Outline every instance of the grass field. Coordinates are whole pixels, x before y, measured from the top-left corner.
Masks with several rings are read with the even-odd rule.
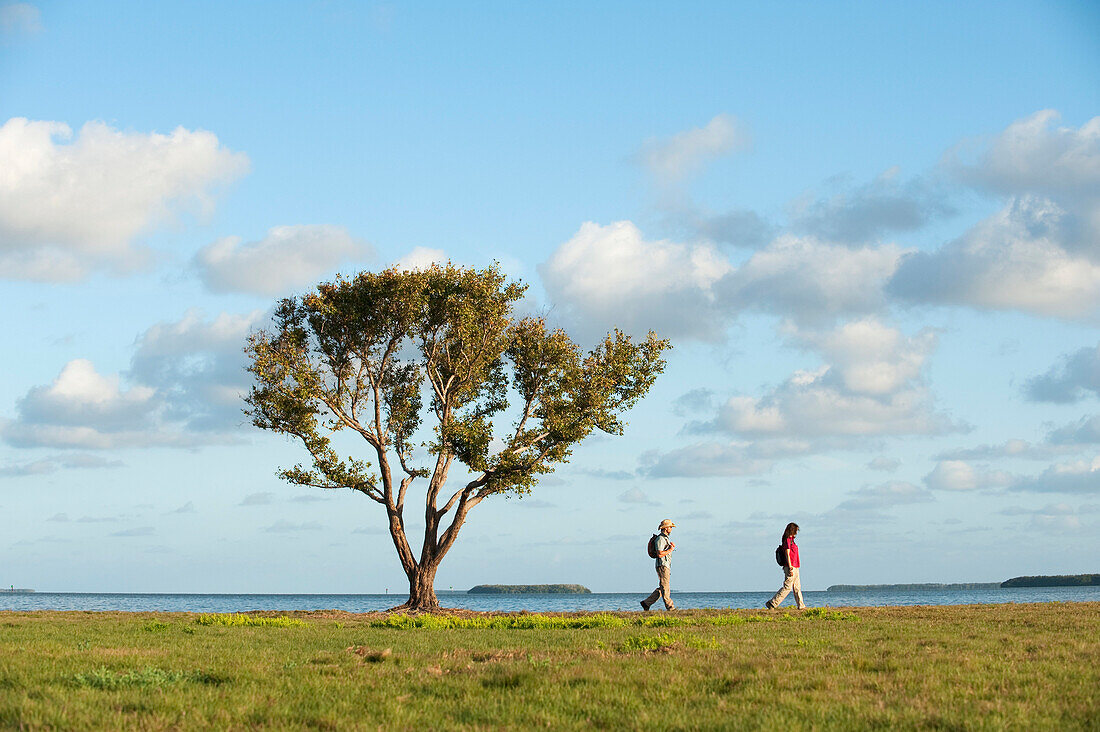
[[[481,615],[466,612],[449,618],[346,614],[338,612],[232,615],[166,613],[0,612],[0,727],[20,729],[186,729],[193,728],[444,729],[448,728],[651,729],[1100,729],[1100,603],[820,610],[807,612],[685,611],[671,614]]]

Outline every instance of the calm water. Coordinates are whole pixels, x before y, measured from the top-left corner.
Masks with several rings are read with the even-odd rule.
[[[400,604],[405,596],[396,594],[310,594],[306,595],[65,593],[40,592],[31,594],[0,593],[0,610],[153,611],[217,612],[316,610],[331,609],[358,612],[385,610]],[[807,605],[816,607],[935,605],[1100,601],[1100,586],[1067,588],[1025,588],[943,591],[921,591],[805,592]],[[640,610],[638,603],[647,593],[596,593],[589,595],[470,595],[465,593],[439,592],[442,606],[484,611],[519,611],[546,612]],[[771,596],[771,592],[673,592],[678,608],[759,608]],[[788,597],[783,606],[793,606],[793,599]]]

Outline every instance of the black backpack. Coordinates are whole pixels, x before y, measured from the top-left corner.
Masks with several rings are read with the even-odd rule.
[[[785,542],[777,547],[775,551],[775,558],[777,562],[780,566],[786,566],[787,562]]]
[[[656,541],[658,537],[658,534],[654,534],[648,542],[647,545],[647,549],[648,555],[652,558],[658,558],[658,551],[656,547]]]

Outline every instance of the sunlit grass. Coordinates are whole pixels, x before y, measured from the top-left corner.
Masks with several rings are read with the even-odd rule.
[[[303,627],[307,624],[301,620],[284,616],[276,617],[270,617],[256,616],[237,613],[238,614],[201,614],[196,619],[194,623],[205,626],[218,625],[232,627]]]
[[[480,614],[457,610],[445,615],[350,614],[341,612],[228,614],[0,612],[0,729],[85,730],[120,729],[629,729],[862,729],[1057,730],[1096,729],[1100,690],[1100,602],[1028,605],[831,609],[764,613],[746,610],[692,610],[669,613]]]

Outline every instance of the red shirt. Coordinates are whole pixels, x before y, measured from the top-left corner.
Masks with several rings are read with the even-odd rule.
[[[785,540],[790,560],[790,565],[792,568],[796,568],[800,567],[798,549],[797,545],[794,540],[794,537],[787,537]]]

